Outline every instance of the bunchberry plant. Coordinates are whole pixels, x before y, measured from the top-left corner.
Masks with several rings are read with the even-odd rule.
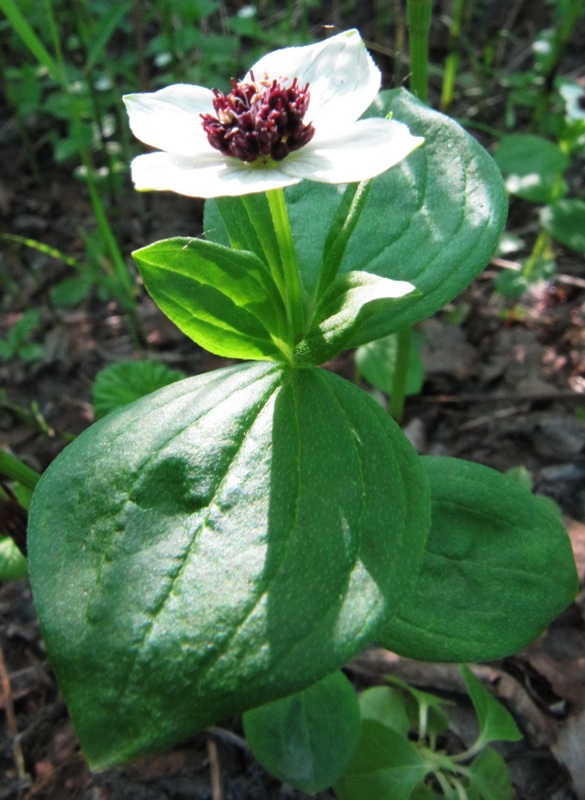
[[[159,151],[137,157],[131,168],[137,188],[168,190],[205,197],[205,239],[175,238],[144,247],[133,254],[148,292],[184,333],[212,352],[244,362],[210,373],[177,381],[104,417],[66,448],[38,484],[30,510],[29,567],[35,600],[50,657],[90,765],[101,768],[180,741],[206,725],[317,686],[372,642],[414,658],[457,661],[496,658],[531,641],[574,596],[578,584],[569,541],[557,516],[512,480],[488,468],[456,459],[419,457],[394,421],[360,389],[320,366],[341,351],[393,333],[426,318],[456,296],[484,268],[496,245],[505,220],[506,200],[499,171],[485,151],[455,123],[401,90],[379,93],[380,75],[355,30],[314,45],[273,52],[258,61],[228,92],[180,85],[126,99],[133,133]]]

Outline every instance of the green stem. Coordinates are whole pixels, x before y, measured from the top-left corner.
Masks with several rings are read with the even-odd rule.
[[[34,490],[41,476],[34,470],[26,465],[18,459],[2,450],[0,450],[0,473],[9,479],[14,481],[31,490]]]
[[[429,37],[432,14],[432,0],[407,0],[407,23],[409,31],[410,71],[410,89],[424,103],[428,103],[428,83]]]
[[[397,332],[397,350],[394,375],[390,397],[389,412],[396,422],[400,422],[403,416],[408,372],[409,359],[412,337],[412,328],[407,328]]]
[[[528,281],[530,281],[533,273],[542,259],[546,251],[550,244],[551,238],[547,231],[541,230],[538,236],[530,254],[524,263],[521,273]]]
[[[446,111],[452,102],[459,59],[459,50],[462,27],[463,13],[466,0],[456,0],[449,32],[449,52],[446,59],[440,102],[439,106],[442,111]]]
[[[284,290],[283,296],[292,337],[293,345],[301,339],[304,331],[303,307],[301,286],[297,259],[283,188],[269,190],[266,194],[279,248]]]

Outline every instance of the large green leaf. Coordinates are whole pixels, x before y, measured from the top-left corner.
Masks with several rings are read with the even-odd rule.
[[[327,788],[339,778],[348,765],[357,747],[360,724],[360,708],[355,690],[346,676],[338,671],[302,691],[246,712],[243,717],[244,733],[252,752],[262,766],[282,781],[311,794]]]
[[[392,113],[396,119],[407,124],[413,134],[425,136],[425,143],[402,162],[374,180],[362,214],[351,236],[341,264],[341,273],[370,272],[385,278],[411,282],[419,292],[391,306],[383,307],[342,343],[344,347],[355,346],[379,338],[428,317],[460,293],[485,266],[497,245],[506,217],[506,198],[500,171],[486,151],[453,120],[423,105],[404,89],[381,93],[369,113],[378,117]],[[285,190],[285,194],[307,303],[311,313],[317,304],[316,294],[324,256],[323,251],[330,227],[337,223],[336,213],[344,197],[343,188],[305,181]],[[225,245],[229,242],[226,225],[231,228],[242,207],[241,199],[225,198],[219,206],[217,201],[207,201],[205,217],[206,236]],[[256,249],[251,238],[246,238],[244,245],[263,257],[261,248]],[[242,216],[241,227],[245,229],[247,219]]]
[[[264,363],[241,365],[172,384],[105,417],[68,446],[40,480],[32,502],[29,532],[29,567],[35,601],[50,657],[87,757],[95,768],[178,742],[208,724],[304,688],[339,667],[374,639],[378,627],[397,607],[422,557],[429,524],[428,484],[419,459],[400,430],[368,396],[340,377],[319,369],[289,370]]]
[[[423,660],[444,661],[468,661],[492,659],[513,653],[533,640],[573,599],[579,587],[570,541],[559,518],[547,504],[504,475],[487,467],[452,458],[424,457],[422,461],[431,485],[431,530],[423,562],[398,614],[387,622],[378,636],[380,644],[403,655]]]
[[[251,252],[235,250],[216,244],[196,239],[175,238],[157,242],[132,253],[147,290],[164,313],[189,337],[215,354],[234,358],[283,360],[283,351],[287,351],[285,313],[279,296],[265,264]]]

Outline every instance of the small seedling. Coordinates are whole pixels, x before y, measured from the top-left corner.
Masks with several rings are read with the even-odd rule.
[[[5,337],[0,339],[0,361],[8,361],[18,357],[24,361],[36,361],[43,358],[45,351],[43,344],[29,341],[31,337],[39,326],[41,321],[40,315],[38,311],[31,309],[23,313],[20,318],[10,329]]]

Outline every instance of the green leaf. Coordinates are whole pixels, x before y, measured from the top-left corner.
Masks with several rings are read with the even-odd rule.
[[[522,739],[522,735],[510,713],[492,695],[466,665],[462,665],[461,670],[466,686],[479,721],[480,729],[479,736],[474,748],[478,750],[493,741],[517,741]]]
[[[585,253],[585,202],[577,199],[561,199],[541,210],[540,219],[545,230],[563,245],[578,252]]]
[[[348,342],[339,336],[339,346],[352,347],[377,339],[427,318],[455,297],[479,274],[494,252],[505,222],[507,203],[500,172],[488,153],[454,121],[422,104],[406,91],[400,89],[381,93],[369,113],[374,116],[393,114],[395,119],[406,123],[413,134],[425,136],[425,143],[402,162],[374,180],[362,213],[353,231],[341,262],[340,275],[355,272],[369,272],[383,278],[411,282],[418,292],[390,305],[383,304],[361,325],[354,329]],[[324,260],[324,249],[331,228],[339,229],[338,209],[346,200],[343,187],[304,181],[286,189],[285,193],[306,302],[311,316],[318,303],[317,291]],[[233,225],[233,217],[239,217],[239,229],[244,231],[249,223],[239,198],[223,198],[220,213],[217,201],[207,201],[205,207],[205,231],[208,238],[223,244],[229,244],[226,224]],[[241,242],[261,258],[265,258],[265,250],[247,238]],[[322,319],[315,319],[314,333]]]
[[[95,16],[94,18],[98,23],[92,33],[91,42],[85,60],[85,69],[87,74],[90,75],[96,64],[102,59],[108,60],[108,55],[106,48],[108,42],[118,27],[124,16],[129,12],[133,5],[132,0],[125,0],[103,8],[99,17]]]
[[[17,353],[18,357],[25,361],[33,361],[42,359],[45,353],[45,349],[43,345],[36,343],[24,343],[19,346]]]
[[[49,53],[40,39],[20,9],[15,0],[0,0],[0,9],[5,15],[15,33],[20,37],[27,48],[37,61],[41,65],[45,68],[54,79],[64,85],[64,77],[62,69]]]
[[[562,175],[569,165],[569,157],[554,143],[542,137],[532,134],[511,134],[502,138],[496,151],[495,159],[503,174],[508,192],[529,201],[539,203],[548,203],[558,197],[558,192],[563,190],[564,183]]]
[[[540,499],[526,491],[513,480],[487,467],[456,459],[440,457],[423,457],[422,461],[431,485],[431,530],[423,563],[398,614],[387,622],[378,638],[380,644],[403,655],[423,660],[442,661],[477,661],[498,658],[515,652],[537,637],[550,622],[573,600],[579,586],[570,542],[561,521]]]
[[[495,284],[496,289],[502,296],[513,299],[519,298],[530,288],[531,282],[522,272],[515,270],[510,270],[506,269],[498,274]]]
[[[293,370],[260,363],[244,364],[174,383],[103,418],[69,445],[44,474],[34,493],[29,522],[29,567],[35,602],[50,658],[88,760],[100,768],[179,742],[206,725],[303,689],[346,663],[374,639],[378,628],[399,604],[422,557],[429,524],[427,481],[419,459],[400,430],[371,398],[348,382],[322,369]]]
[[[89,272],[85,272],[80,275],[65,279],[53,286],[50,292],[51,303],[56,306],[61,307],[73,307],[85,299],[93,287],[96,283],[95,277]]]
[[[397,307],[397,302],[414,291],[415,287],[411,283],[383,278],[367,272],[354,271],[342,275],[337,278],[323,296],[315,312],[313,325],[302,341],[295,349],[295,361],[299,363],[319,364],[328,360],[345,348],[348,341],[355,337],[366,322],[377,313]]]
[[[26,559],[13,540],[9,537],[0,536],[0,581],[9,581],[18,580],[26,576],[27,570],[27,564]]]
[[[388,394],[392,392],[398,345],[396,334],[392,334],[387,337],[369,343],[358,348],[355,355],[358,368],[362,376],[374,387]],[[406,395],[415,395],[420,393],[424,380],[424,369],[419,348],[423,338],[415,334],[409,352],[408,371],[406,385]]]
[[[406,738],[411,727],[405,694],[397,689],[387,686],[375,686],[361,692],[359,696],[359,705],[362,719],[369,719],[376,720],[382,724],[395,730]]]
[[[487,747],[476,757],[469,767],[469,785],[467,791],[470,800],[514,800],[514,791],[508,767],[505,761],[499,753],[492,748]]]
[[[30,309],[25,312],[17,323],[9,330],[9,339],[15,343],[18,346],[28,338],[39,324],[40,320],[40,316],[39,312],[33,309]]]
[[[285,340],[285,314],[280,297],[264,263],[251,252],[233,250],[216,244],[195,239],[175,238],[154,243],[133,253],[147,290],[164,313],[189,337],[215,354],[234,358],[283,360],[283,351],[291,351]]]
[[[357,747],[360,727],[360,711],[356,694],[350,681],[340,672],[336,672],[300,692],[246,712],[243,717],[244,733],[255,757],[264,768],[282,781],[311,794],[325,789],[338,779],[348,765]]]
[[[184,372],[170,368],[164,364],[151,360],[118,362],[100,370],[96,376],[92,391],[94,412],[97,419],[154,391],[186,377]]]
[[[346,772],[334,787],[337,797],[341,800],[365,800],[371,798],[377,800],[408,800],[416,787],[421,783],[430,770],[428,765],[412,744],[398,732],[374,720],[362,720],[358,748],[354,757]]]

